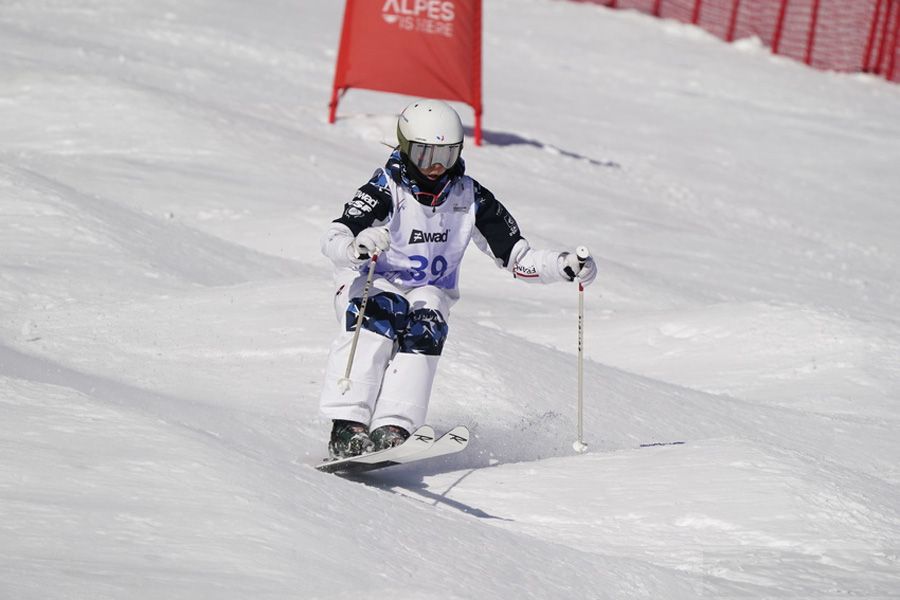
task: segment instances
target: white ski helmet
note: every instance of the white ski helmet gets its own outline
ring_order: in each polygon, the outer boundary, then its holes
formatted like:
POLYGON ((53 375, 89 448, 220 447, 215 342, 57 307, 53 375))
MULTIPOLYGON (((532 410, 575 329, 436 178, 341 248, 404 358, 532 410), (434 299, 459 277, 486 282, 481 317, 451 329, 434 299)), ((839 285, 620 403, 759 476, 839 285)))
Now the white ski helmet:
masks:
POLYGON ((439 100, 422 99, 414 102, 404 109, 398 119, 397 135, 401 152, 415 165, 421 170, 439 164, 448 170, 456 164, 462 150, 464 135, 463 127, 458 113, 447 103, 439 100))

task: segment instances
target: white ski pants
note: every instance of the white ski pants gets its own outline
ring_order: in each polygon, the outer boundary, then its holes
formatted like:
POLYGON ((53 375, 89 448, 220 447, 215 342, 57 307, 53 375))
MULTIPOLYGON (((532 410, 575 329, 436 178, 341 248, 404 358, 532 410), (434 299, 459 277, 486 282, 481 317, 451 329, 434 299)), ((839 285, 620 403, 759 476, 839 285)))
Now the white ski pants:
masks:
MULTIPOLYGON (((350 389, 343 394, 338 386, 339 380, 344 377, 354 333, 346 330, 348 306, 352 298, 361 298, 365 286, 366 274, 356 275, 351 273, 352 278, 340 284, 333 303, 340 331, 331 345, 320 402, 321 413, 328 418, 354 421, 367 424, 371 430, 384 425, 397 425, 411 432, 425 423, 433 383, 440 355, 398 352, 398 343, 393 339, 364 327, 361 330, 350 376, 350 389)), ((390 292, 404 297, 410 306, 410 311, 421 309, 434 309, 447 321, 450 309, 457 299, 454 293, 433 286, 401 287, 377 276, 373 280, 368 299, 381 292, 390 292)))

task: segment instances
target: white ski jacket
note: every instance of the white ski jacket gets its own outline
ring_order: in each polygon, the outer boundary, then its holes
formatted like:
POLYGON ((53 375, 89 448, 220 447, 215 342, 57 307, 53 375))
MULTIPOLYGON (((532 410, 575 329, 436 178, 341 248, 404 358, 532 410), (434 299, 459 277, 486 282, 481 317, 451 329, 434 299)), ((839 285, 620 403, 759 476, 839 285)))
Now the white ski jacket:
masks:
POLYGON ((520 280, 545 283, 569 280, 563 272, 563 252, 532 249, 521 233, 517 222, 492 193, 464 173, 464 164, 461 159, 442 180, 443 188, 436 194, 424 193, 408 175, 399 153, 395 151, 384 167, 377 170, 369 182, 359 188, 352 200, 345 205, 343 214, 330 225, 321 238, 321 249, 339 271, 365 269, 367 261, 356 257, 353 247, 354 237, 368 227, 387 227, 391 240, 390 249, 377 257, 376 274, 399 286, 410 287, 432 285, 458 296, 459 267, 470 241, 474 240, 477 247, 520 280))

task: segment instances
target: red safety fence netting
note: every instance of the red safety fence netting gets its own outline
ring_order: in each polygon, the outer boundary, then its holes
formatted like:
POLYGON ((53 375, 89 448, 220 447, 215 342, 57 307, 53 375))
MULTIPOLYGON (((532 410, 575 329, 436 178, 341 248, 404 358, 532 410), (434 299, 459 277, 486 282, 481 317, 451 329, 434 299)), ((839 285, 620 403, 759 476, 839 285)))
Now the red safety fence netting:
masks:
POLYGON ((892 81, 900 80, 900 0, 580 0, 620 9, 630 9, 669 19, 695 24, 728 41, 756 36, 775 53, 801 61, 816 68, 846 72, 870 72, 892 81))

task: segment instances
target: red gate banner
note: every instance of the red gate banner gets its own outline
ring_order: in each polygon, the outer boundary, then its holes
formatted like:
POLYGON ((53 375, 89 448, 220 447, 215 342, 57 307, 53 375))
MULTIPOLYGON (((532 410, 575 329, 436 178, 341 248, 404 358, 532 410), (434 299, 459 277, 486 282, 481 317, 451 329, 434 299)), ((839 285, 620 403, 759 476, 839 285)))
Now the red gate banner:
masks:
POLYGON ((341 36, 330 105, 329 122, 334 123, 339 97, 351 87, 453 101, 461 101, 471 106, 475 113, 475 143, 481 145, 482 90, 481 85, 481 37, 482 21, 481 0, 346 0, 341 36))

